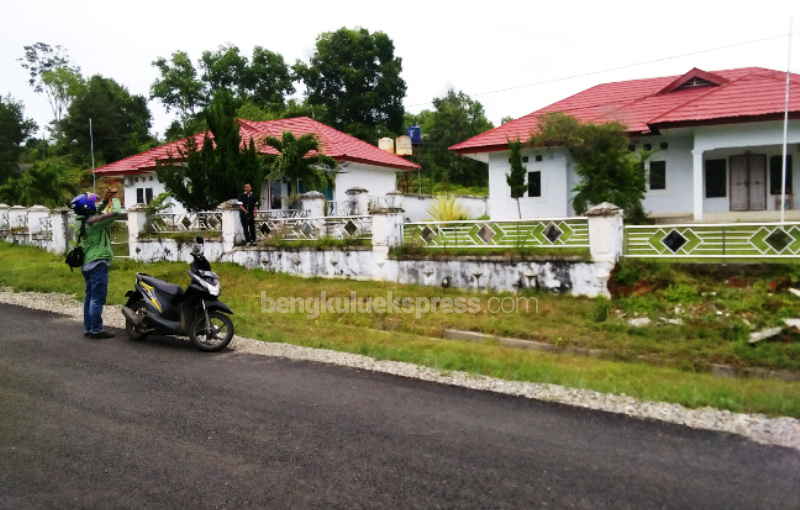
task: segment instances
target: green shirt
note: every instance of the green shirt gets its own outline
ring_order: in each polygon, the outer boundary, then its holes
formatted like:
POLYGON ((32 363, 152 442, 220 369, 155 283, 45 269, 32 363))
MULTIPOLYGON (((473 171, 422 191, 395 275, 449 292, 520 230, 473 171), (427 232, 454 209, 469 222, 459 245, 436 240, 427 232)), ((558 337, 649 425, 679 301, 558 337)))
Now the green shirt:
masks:
POLYGON ((106 228, 113 223, 122 211, 120 200, 115 197, 112 201, 112 212, 88 218, 80 217, 76 221, 74 225, 76 236, 80 235, 80 228, 82 223, 86 221, 85 235, 81 236, 81 240, 80 244, 83 248, 84 254, 84 265, 88 264, 96 260, 103 259, 111 260, 114 257, 112 249, 110 236, 106 228))

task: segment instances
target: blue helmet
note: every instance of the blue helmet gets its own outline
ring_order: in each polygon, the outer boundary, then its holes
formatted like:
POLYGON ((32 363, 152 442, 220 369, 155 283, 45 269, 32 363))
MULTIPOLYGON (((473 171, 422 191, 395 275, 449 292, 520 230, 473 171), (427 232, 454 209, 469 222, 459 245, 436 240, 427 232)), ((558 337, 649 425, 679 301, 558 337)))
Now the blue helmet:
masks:
POLYGON ((90 193, 88 194, 81 194, 72 199, 71 203, 71 207, 75 214, 86 216, 95 214, 96 210, 96 203, 97 195, 90 193))

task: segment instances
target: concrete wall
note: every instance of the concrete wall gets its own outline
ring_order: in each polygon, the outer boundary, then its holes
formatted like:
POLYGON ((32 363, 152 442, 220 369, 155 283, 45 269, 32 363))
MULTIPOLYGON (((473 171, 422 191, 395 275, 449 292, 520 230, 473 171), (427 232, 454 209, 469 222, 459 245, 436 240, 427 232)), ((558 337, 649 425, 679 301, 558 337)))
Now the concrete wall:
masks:
MULTIPOLYGON (((407 221, 413 222, 433 219, 426 209, 438 199, 432 195, 412 194, 404 194, 404 201, 405 217, 407 221)), ((457 200, 469 213, 473 219, 477 219, 485 215, 491 215, 488 206, 489 198, 469 195, 457 195, 457 200)))
MULTIPOLYGON (((525 261, 510 261, 503 257, 460 257, 449 260, 398 260, 387 258, 385 254, 371 249, 316 250, 304 249, 237 248, 227 253, 222 252, 222 241, 206 241, 205 256, 212 262, 231 262, 252 269, 257 268, 300 276, 389 281, 402 284, 415 284, 425 286, 445 286, 471 290, 517 291, 527 288, 537 288, 561 293, 594 297, 606 293, 605 280, 599 277, 607 274, 613 267, 614 263, 559 260, 525 261)), ((139 240, 136 259, 144 262, 171 261, 191 262, 191 244, 179 245, 173 240, 139 240)))

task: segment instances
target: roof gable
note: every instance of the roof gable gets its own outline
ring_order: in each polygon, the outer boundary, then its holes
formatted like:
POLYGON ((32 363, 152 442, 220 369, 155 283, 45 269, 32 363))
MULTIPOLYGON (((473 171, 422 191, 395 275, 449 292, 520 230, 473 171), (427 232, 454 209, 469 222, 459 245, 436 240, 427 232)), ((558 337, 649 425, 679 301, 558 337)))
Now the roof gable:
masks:
POLYGON ((667 94, 677 90, 697 87, 720 86, 729 81, 721 76, 703 71, 697 68, 694 68, 678 78, 657 93, 660 94, 667 94))

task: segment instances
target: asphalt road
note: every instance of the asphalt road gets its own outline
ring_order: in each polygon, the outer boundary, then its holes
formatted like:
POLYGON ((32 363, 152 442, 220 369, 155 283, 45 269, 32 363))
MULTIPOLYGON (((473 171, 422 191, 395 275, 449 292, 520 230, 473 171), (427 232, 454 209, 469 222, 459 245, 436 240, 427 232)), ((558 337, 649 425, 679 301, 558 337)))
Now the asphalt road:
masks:
POLYGON ((0 509, 281 509, 591 508, 760 509, 800 508, 800 451, 754 444, 742 438, 620 416, 334 366, 227 352, 204 355, 178 339, 156 338, 140 343, 129 342, 120 331, 114 340, 85 340, 80 325, 62 316, 0 304, 0 509))

